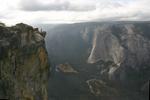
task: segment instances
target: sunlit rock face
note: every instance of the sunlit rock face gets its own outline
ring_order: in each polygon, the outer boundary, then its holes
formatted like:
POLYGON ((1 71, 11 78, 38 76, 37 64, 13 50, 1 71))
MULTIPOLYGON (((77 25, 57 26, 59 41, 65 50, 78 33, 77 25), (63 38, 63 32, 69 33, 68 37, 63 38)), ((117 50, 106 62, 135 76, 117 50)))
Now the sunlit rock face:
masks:
POLYGON ((133 24, 123 24, 125 25, 120 24, 118 25, 112 25, 100 26, 96 28, 95 27, 95 31, 93 39, 92 49, 89 57, 88 60, 89 63, 96 63, 96 62, 101 60, 108 61, 112 61, 118 65, 125 62, 128 63, 129 66, 135 66, 140 65, 144 63, 149 63, 148 61, 150 58, 150 53, 148 52, 150 48, 150 42, 148 38, 147 40, 147 37, 142 36, 142 30, 140 30, 133 24), (115 29, 116 27, 116 31, 115 29), (117 32, 118 31, 120 32, 117 32))
POLYGON ((95 31, 94 34, 92 48, 90 55, 88 59, 88 63, 95 63, 101 60, 106 61, 112 61, 117 64, 119 65, 122 61, 124 54, 123 56, 124 52, 123 54, 123 48, 120 44, 119 38, 118 40, 117 37, 112 34, 111 29, 107 26, 98 26, 100 27, 96 27, 94 31, 95 31))
MULTIPOLYGON (((114 67, 109 69, 109 73, 108 74, 112 76, 109 77, 113 77, 112 75, 114 75, 115 71, 118 75, 117 69, 120 69, 118 68, 123 67, 123 69, 119 71, 120 79, 120 80, 124 80, 126 77, 126 72, 130 70, 128 69, 131 69, 138 72, 145 69, 145 66, 147 69, 150 64, 149 59, 150 61, 150 51, 149 53, 150 47, 150 41, 148 35, 146 38, 147 33, 143 33, 145 32, 145 30, 141 28, 143 28, 142 24, 135 24, 128 23, 124 24, 114 24, 110 25, 110 24, 99 26, 95 28, 93 39, 91 52, 89 57, 88 58, 88 63, 95 63, 99 61, 106 61, 104 62, 110 61, 114 62, 115 65, 116 63, 116 68, 114 71, 114 67)), ((146 24, 145 27, 149 28, 149 24, 146 24)))
POLYGON ((4 26, 0 26, 0 99, 19 100, 48 100, 48 90, 47 92, 48 83, 49 63, 47 53, 45 48, 45 44, 44 40, 45 32, 40 32, 38 29, 22 23, 20 23, 15 26, 9 27, 4 26))

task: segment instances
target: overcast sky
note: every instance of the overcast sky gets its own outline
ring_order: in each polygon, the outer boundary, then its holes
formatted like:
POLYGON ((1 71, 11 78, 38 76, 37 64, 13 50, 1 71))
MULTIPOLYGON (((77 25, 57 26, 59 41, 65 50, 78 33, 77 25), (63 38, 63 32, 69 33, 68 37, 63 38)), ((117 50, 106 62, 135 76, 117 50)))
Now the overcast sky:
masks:
POLYGON ((22 22, 29 24, 34 24, 63 23, 86 22, 84 21, 109 21, 124 20, 137 21, 150 20, 150 0, 0 0, 0 21, 5 23, 9 25, 12 25, 17 23, 22 22))

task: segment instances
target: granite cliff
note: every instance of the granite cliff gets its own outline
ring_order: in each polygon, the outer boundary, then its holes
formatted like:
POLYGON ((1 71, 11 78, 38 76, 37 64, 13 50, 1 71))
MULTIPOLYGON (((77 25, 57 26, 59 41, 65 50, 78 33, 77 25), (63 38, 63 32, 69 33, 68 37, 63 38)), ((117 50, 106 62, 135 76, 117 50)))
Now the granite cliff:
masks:
POLYGON ((48 84, 48 80, 49 66, 47 52, 45 48, 45 43, 44 38, 47 32, 39 31, 38 28, 34 28, 31 26, 21 23, 11 27, 6 27, 4 24, 0 25, 0 99, 19 100, 48 100, 48 90, 47 92, 48 84))
POLYGON ((148 90, 148 86, 150 78, 150 34, 150 22, 104 22, 98 23, 94 22, 92 23, 81 23, 65 25, 59 25, 49 30, 49 34, 46 38, 47 46, 50 57, 53 65, 52 68, 53 74, 57 81, 51 85, 57 86, 61 88, 66 87, 66 83, 75 87, 75 89, 70 90, 66 93, 67 89, 60 93, 61 92, 55 93, 54 89, 51 93, 51 95, 61 94, 68 95, 72 95, 70 91, 75 90, 78 92, 74 92, 75 97, 79 100, 98 100, 92 98, 80 99, 78 98, 87 97, 84 95, 92 96, 86 92, 91 90, 92 95, 98 96, 99 100, 101 98, 104 100, 114 99, 117 100, 143 100, 148 98, 148 92, 143 92, 148 90), (79 74, 71 76, 63 74, 60 75, 60 73, 55 71, 57 65, 63 64, 68 63, 79 72, 77 73, 79 74), (63 76, 63 80, 61 84, 63 86, 59 86, 59 82, 63 76), (112 91, 116 91, 115 93, 112 91))

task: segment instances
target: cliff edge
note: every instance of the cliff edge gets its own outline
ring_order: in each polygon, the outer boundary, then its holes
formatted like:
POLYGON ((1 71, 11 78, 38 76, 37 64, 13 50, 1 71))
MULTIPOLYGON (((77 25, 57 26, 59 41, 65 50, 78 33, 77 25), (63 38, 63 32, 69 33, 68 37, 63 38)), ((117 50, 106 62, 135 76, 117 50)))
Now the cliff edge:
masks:
POLYGON ((0 26, 0 99, 19 100, 48 100, 47 90, 48 84, 48 78, 49 68, 47 52, 45 48, 45 43, 44 38, 46 34, 46 32, 39 31, 38 28, 34 28, 31 26, 21 23, 11 27, 7 27, 3 25, 0 26))

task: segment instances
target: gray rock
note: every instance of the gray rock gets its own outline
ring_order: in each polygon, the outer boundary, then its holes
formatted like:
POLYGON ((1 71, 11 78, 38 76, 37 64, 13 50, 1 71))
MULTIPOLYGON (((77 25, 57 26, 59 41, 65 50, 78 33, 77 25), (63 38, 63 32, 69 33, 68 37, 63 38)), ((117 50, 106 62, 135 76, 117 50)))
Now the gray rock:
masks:
POLYGON ((48 82, 49 68, 48 57, 44 42, 44 38, 38 30, 34 31, 33 27, 30 26, 22 23, 11 27, 0 27, 0 99, 19 100, 48 100, 48 82))

